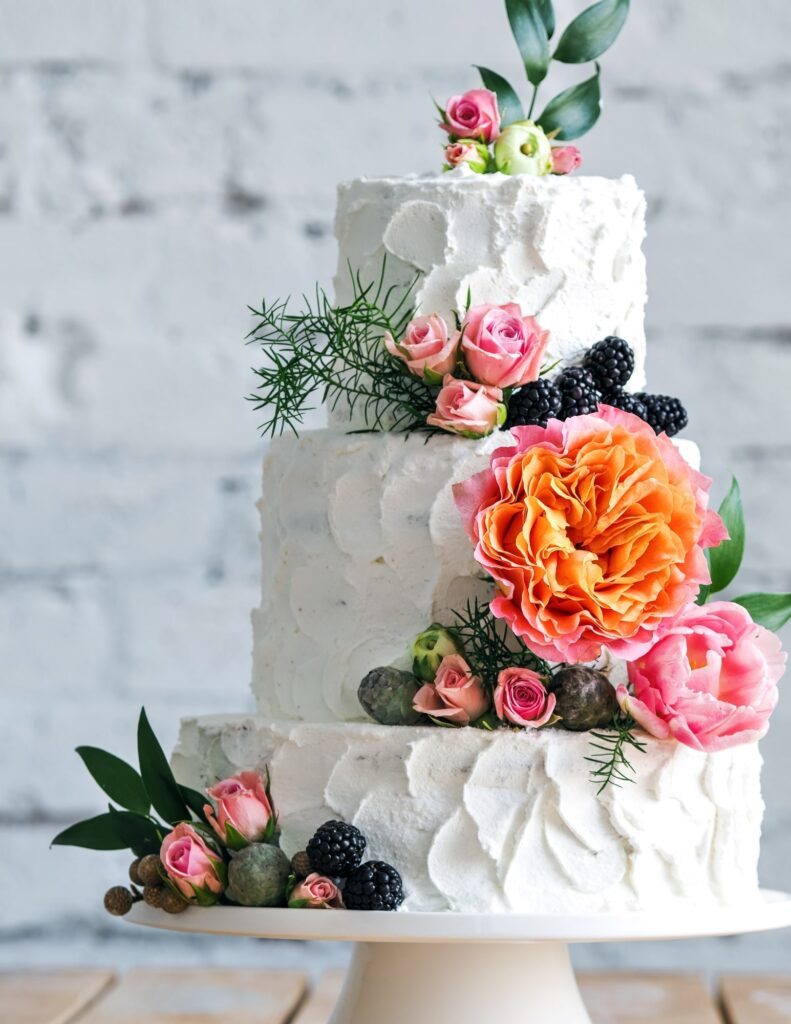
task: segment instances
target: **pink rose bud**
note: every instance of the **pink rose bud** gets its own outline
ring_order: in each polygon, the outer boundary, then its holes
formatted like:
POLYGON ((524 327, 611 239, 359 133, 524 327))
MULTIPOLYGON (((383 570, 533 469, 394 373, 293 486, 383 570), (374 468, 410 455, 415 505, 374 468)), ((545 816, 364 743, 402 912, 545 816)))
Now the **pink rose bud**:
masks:
POLYGON ((221 840, 226 843, 228 837, 226 827, 229 823, 242 838, 252 842, 257 842, 264 838, 273 816, 273 809, 260 776, 254 772, 244 772, 222 781, 207 790, 208 796, 218 805, 216 818, 213 808, 207 804, 204 809, 207 819, 221 840))
POLYGON ((551 722, 556 707, 556 698, 554 694, 549 694, 540 676, 529 668, 511 667, 503 670, 499 673, 497 686, 494 693, 494 704, 498 718, 516 725, 531 728, 538 728, 551 722))
POLYGON ((161 846, 160 855, 166 874, 187 900, 194 903, 209 904, 214 902, 224 888, 225 867, 222 858, 210 848, 193 826, 187 823, 180 823, 166 836, 161 846))
POLYGON ((488 147, 484 144, 468 139, 461 139, 456 142, 449 143, 445 148, 444 153, 448 170, 463 164, 467 165, 474 173, 485 173, 489 165, 490 160, 488 147))
POLYGON ((498 136, 500 127, 500 117, 495 93, 485 89, 473 89, 462 95, 451 97, 447 102, 445 110, 445 121, 440 125, 449 135, 467 139, 475 139, 490 143, 498 136))
POLYGON ((473 675, 472 670, 461 655, 448 655, 442 660, 433 684, 426 684, 416 694, 413 703, 414 709, 424 714, 443 719, 465 726, 481 717, 490 707, 490 699, 484 688, 480 677, 473 675))
POLYGON ((462 325, 462 351, 468 368, 473 377, 482 383, 500 388, 516 387, 538 379, 542 361, 549 339, 549 332, 541 328, 535 318, 523 316, 521 309, 515 302, 499 306, 485 304, 469 308, 462 325))
POLYGON ((470 438, 479 438, 488 435, 504 423, 507 410, 502 401, 502 391, 498 388, 489 387, 474 381, 459 380, 448 375, 444 379, 442 388, 437 397, 436 412, 427 416, 427 424, 454 433, 470 438))
POLYGON ((329 908, 344 909, 342 896, 340 891, 333 881, 316 873, 312 873, 294 888, 289 898, 289 907, 304 906, 308 908, 329 908))
POLYGON ((552 147, 551 153, 552 159, 552 169, 551 173, 557 175, 564 175, 570 173, 582 164, 582 158, 580 150, 574 145, 552 147))
POLYGON ((633 696, 623 685, 618 688, 618 702, 649 734, 661 739, 674 739, 698 751, 714 751, 758 740, 765 734, 778 698, 777 683, 785 671, 786 656, 776 635, 753 621, 744 607, 723 601, 698 606, 691 603, 659 631, 659 637, 648 652, 627 665, 633 696))
POLYGON ((404 336, 399 342, 395 341, 390 333, 386 332, 384 337, 387 350, 394 357, 403 361, 411 372, 418 377, 430 378, 429 383, 438 383, 443 375, 452 371, 456 361, 458 346, 458 335, 450 336, 444 319, 437 314, 428 316, 418 316, 409 323, 404 336))

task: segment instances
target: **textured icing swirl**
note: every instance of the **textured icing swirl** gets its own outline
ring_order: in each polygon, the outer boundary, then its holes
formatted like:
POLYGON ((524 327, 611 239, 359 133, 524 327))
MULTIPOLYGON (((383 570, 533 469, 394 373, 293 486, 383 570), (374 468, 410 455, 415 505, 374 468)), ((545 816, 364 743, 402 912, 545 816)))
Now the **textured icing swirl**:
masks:
POLYGON ((334 816, 357 824, 369 839, 368 856, 396 863, 405 880, 408 910, 555 912, 645 910, 682 902, 705 906, 746 902, 755 897, 761 821, 760 754, 756 744, 704 756, 677 744, 649 739, 646 754, 635 754, 636 784, 608 790, 598 799, 588 777, 589 736, 556 730, 487 732, 473 729, 392 728, 363 724, 334 725, 278 723, 240 716, 185 720, 173 765, 181 782, 200 786, 241 769, 270 766, 287 855, 302 849, 317 825, 334 816))

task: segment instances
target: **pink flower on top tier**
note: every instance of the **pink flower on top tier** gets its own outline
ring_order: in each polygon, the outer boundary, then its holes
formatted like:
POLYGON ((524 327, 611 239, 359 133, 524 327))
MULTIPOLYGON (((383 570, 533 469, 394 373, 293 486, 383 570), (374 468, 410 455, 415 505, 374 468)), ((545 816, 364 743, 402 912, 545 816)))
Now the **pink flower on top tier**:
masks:
POLYGON ((703 548, 716 545, 728 535, 719 517, 708 508, 709 479, 692 469, 666 435, 657 435, 649 425, 632 415, 602 404, 596 414, 549 421, 548 426, 512 427, 513 441, 492 452, 489 468, 453 488, 457 507, 475 547, 475 559, 496 582, 499 590, 490 607, 535 653, 551 661, 575 663, 595 660, 604 648, 627 661, 639 657, 651 648, 658 628, 687 605, 710 578, 703 548))
POLYGON ((617 692, 620 705, 650 734, 661 739, 673 738, 699 751, 714 751, 760 739, 768 729, 768 721, 778 700, 777 683, 785 671, 786 658, 777 635, 755 623, 744 607, 728 602, 711 602, 701 606, 689 605, 661 629, 652 648, 627 667, 634 692, 633 696, 622 685, 617 692))
POLYGON ((214 902, 224 888, 224 865, 221 857, 210 848, 193 826, 187 823, 180 823, 166 836, 161 846, 160 855, 166 874, 188 901, 206 904, 214 902))
POLYGON ((435 314, 428 316, 419 316, 413 319, 407 327, 403 338, 397 343, 389 331, 385 333, 385 344, 388 351, 393 357, 403 361, 412 374, 421 377, 434 374, 438 381, 444 375, 451 372, 455 365, 458 347, 458 335, 450 336, 445 321, 441 316, 435 314))
POLYGON ((464 658, 459 655, 448 655, 442 660, 433 684, 426 684, 415 695, 413 705, 418 712, 437 718, 446 719, 459 725, 465 726, 481 717, 489 708, 490 700, 483 686, 481 678, 474 675, 464 658))
POLYGON ((217 816, 209 803, 204 808, 207 819, 221 840, 226 841, 228 824, 245 839, 251 842, 258 842, 264 837, 273 815, 273 809, 261 778, 256 772, 243 772, 218 783, 207 790, 207 794, 217 804, 217 816))
POLYGON ((470 438, 478 438, 488 435, 505 422, 506 408, 502 401, 502 391, 498 388, 489 387, 478 382, 457 379, 447 374, 436 402, 436 412, 427 416, 427 424, 454 433, 470 438))
POLYGON ((444 155, 447 164, 451 169, 465 163, 474 173, 485 173, 489 164, 489 151, 486 145, 469 139, 461 139, 456 142, 451 142, 444 148, 444 155))
POLYGON ((500 388, 516 387, 538 379, 542 361, 549 339, 549 332, 542 329, 534 317, 523 316, 520 306, 514 302, 502 305, 483 304, 470 308, 464 318, 462 326, 462 350, 466 364, 472 376, 482 383, 500 388))
POLYGON ((582 158, 580 150, 575 146, 572 145, 552 147, 551 153, 552 159, 552 174, 557 175, 565 175, 571 173, 582 164, 582 158))
POLYGON ((556 696, 548 692, 541 678, 536 672, 526 668, 509 667, 499 673, 497 686, 494 693, 494 706, 499 719, 521 727, 538 728, 549 723, 552 719, 556 704, 556 696))
POLYGON ((313 872, 301 882, 296 885, 289 897, 289 906, 300 906, 317 909, 344 908, 341 892, 335 883, 330 879, 313 872))
POLYGON ((500 117, 496 94, 488 89, 473 89, 461 95, 448 98, 445 110, 445 121, 440 126, 449 134, 460 138, 475 139, 490 143, 498 136, 500 127, 500 117))

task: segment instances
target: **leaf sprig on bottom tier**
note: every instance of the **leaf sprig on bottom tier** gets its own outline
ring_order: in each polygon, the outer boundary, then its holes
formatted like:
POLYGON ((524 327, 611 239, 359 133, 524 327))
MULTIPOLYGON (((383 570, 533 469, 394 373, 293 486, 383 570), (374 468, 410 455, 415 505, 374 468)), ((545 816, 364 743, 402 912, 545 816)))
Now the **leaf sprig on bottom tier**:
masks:
POLYGON ((647 749, 646 744, 634 735, 637 724, 630 715, 620 714, 614 718, 611 731, 591 731, 591 746, 595 753, 585 759, 593 765, 590 772, 591 781, 598 784, 597 794, 601 794, 609 785, 619 787, 624 783, 633 783, 636 772, 628 757, 630 749, 643 753, 647 749))

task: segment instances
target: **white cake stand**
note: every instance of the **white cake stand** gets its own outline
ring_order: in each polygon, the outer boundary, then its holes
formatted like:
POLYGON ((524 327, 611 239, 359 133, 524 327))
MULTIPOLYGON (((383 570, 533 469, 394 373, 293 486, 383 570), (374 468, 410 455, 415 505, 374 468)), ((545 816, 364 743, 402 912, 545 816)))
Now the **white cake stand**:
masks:
POLYGON ((791 894, 763 890, 758 900, 749 906, 717 909, 683 908, 665 912, 568 914, 551 915, 426 913, 385 913, 331 910, 252 909, 231 907, 193 908, 173 917, 138 903, 127 917, 132 923, 166 929, 275 939, 352 941, 356 944, 352 963, 331 1024, 482 1024, 496 1020, 497 1024, 591 1024, 578 990, 568 952, 569 943, 675 939, 759 932, 791 926, 791 894))

